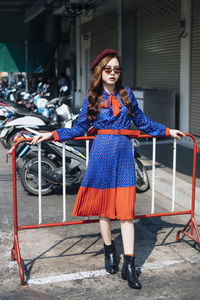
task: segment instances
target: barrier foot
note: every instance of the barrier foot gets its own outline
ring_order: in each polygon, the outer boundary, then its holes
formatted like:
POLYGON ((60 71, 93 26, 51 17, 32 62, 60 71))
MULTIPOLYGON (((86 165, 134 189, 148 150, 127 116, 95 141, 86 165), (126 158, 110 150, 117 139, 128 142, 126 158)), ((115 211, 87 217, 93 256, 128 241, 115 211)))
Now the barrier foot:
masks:
POLYGON ((20 257, 19 243, 17 234, 15 234, 14 237, 13 248, 11 250, 11 259, 12 261, 16 260, 18 264, 20 275, 20 280, 21 278, 20 284, 23 285, 24 285, 25 281, 24 280, 24 272, 22 264, 21 255, 20 257))
POLYGON ((189 237, 193 240, 200 244, 200 234, 197 226, 195 222, 194 218, 191 218, 182 230, 179 230, 176 235, 176 241, 180 241, 179 240, 180 233, 189 237), (190 231, 191 233, 185 230, 190 226, 190 231), (194 230, 195 228, 196 236, 194 236, 194 235, 194 230))

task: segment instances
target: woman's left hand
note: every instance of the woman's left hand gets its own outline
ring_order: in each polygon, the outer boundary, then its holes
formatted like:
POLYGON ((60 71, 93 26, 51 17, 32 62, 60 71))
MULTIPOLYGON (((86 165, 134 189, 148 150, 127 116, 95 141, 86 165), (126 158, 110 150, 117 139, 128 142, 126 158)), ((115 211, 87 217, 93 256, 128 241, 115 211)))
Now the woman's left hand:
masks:
POLYGON ((184 133, 178 130, 174 129, 170 129, 169 132, 169 136, 173 137, 171 138, 176 138, 178 140, 185 136, 184 133))

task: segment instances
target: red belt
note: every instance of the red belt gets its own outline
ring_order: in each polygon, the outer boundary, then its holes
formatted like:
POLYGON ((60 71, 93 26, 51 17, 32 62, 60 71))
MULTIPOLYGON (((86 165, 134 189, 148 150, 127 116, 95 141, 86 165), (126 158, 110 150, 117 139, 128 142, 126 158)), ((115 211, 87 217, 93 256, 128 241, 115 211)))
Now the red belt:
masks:
POLYGON ((134 137, 138 137, 140 135, 140 131, 138 130, 121 129, 101 129, 103 130, 99 130, 98 129, 97 134, 106 134, 121 135, 126 135, 134 137))

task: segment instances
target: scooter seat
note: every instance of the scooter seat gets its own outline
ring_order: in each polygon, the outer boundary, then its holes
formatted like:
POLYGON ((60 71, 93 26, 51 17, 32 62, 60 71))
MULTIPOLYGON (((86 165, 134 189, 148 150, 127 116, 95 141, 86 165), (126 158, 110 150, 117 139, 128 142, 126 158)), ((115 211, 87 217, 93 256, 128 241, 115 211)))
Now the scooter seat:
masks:
POLYGON ((15 112, 16 115, 21 116, 29 116, 36 117, 42 120, 47 124, 49 124, 51 121, 51 119, 46 117, 41 114, 28 111, 29 112, 24 112, 21 110, 19 110, 15 112))
POLYGON ((30 112, 28 108, 23 104, 18 104, 9 100, 1 99, 0 98, 0 102, 4 104, 6 109, 6 106, 11 107, 12 107, 20 112, 20 111, 25 114, 25 113, 29 113, 30 112))

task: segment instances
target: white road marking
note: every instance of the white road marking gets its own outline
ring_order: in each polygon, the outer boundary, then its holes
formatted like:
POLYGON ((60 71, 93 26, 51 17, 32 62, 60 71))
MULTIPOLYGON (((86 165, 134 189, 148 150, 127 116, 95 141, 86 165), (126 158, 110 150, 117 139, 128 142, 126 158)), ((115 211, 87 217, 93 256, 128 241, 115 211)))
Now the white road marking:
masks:
POLYGON ((28 283, 29 285, 34 284, 38 285, 39 284, 45 284, 58 282, 75 280, 89 278, 95 277, 104 276, 108 274, 105 270, 106 269, 100 269, 102 270, 89 271, 85 272, 81 272, 66 274, 56 276, 40 278, 36 279, 32 279, 28 280, 28 283))
MULTIPOLYGON (((110 275, 104 270, 106 269, 100 269, 102 270, 89 271, 85 272, 81 272, 66 274, 48 277, 30 279, 26 282, 30 285, 42 285, 46 284, 59 282, 76 280, 90 278, 103 276, 110 275)), ((180 264, 186 262, 183 260, 173 260, 171 261, 164 261, 160 263, 146 263, 142 266, 141 267, 137 267, 137 269, 147 270, 151 269, 155 269, 162 268, 170 266, 177 264, 180 264)))
POLYGON ((140 268, 141 267, 137 267, 137 269, 147 270, 151 269, 155 269, 162 268, 170 266, 177 264, 180 264, 186 262, 183 260, 171 260, 169 261, 163 261, 159 263, 146 263, 140 268))

